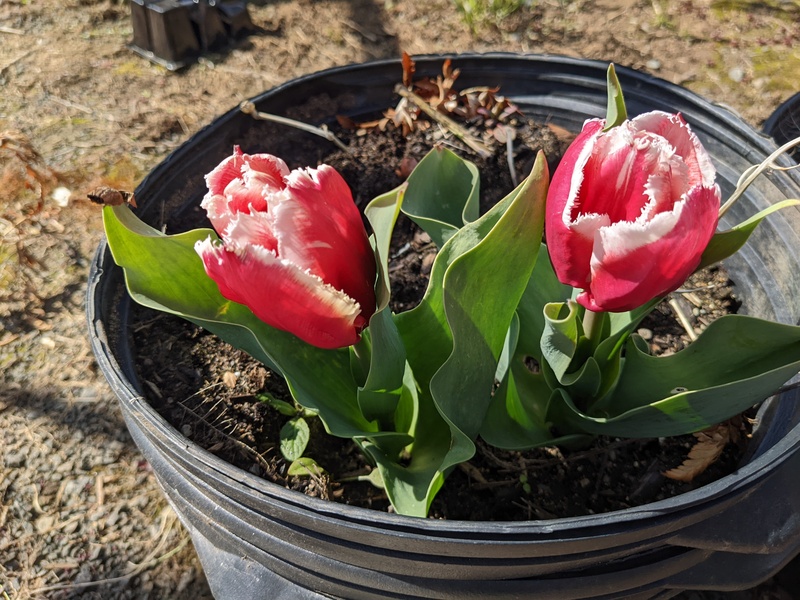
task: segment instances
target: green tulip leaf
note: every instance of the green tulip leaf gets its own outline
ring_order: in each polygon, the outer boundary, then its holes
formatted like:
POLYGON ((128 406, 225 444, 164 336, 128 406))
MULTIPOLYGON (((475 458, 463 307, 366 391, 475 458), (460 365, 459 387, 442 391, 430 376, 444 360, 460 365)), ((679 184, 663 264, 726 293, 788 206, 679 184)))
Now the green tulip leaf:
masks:
POLYGON ((390 502, 399 514, 422 517, 427 516, 431 500, 444 483, 444 474, 438 470, 450 444, 450 429, 437 410, 429 392, 424 392, 418 385, 409 366, 404 383, 404 392, 399 403, 395 421, 398 431, 409 431, 412 435, 412 442, 408 448, 413 457, 409 465, 403 464, 398 460, 397 448, 388 448, 384 440, 365 439, 360 445, 376 464, 375 477, 380 477, 390 502))
POLYGON ((602 380, 602 374, 599 366, 597 362, 593 357, 589 357, 576 371, 564 375, 561 379, 561 386, 569 392, 571 397, 588 400, 596 398, 601 386, 602 380))
POLYGON ((463 459, 457 447, 452 448, 448 462, 453 465, 471 457, 475 449, 471 441, 477 436, 490 401, 498 361, 519 302, 532 274, 543 230, 545 201, 548 183, 547 167, 544 156, 540 153, 529 177, 514 201, 485 238, 472 249, 455 259, 447 269, 444 280, 444 307, 453 338, 453 352, 431 381, 431 389, 439 410, 450 423, 455 436, 465 435, 463 451, 470 455, 463 459))
POLYGON ((512 361, 515 355, 519 337, 519 317, 517 313, 512 317, 512 321, 506 336, 501 354, 498 360, 495 375, 495 382, 501 382, 504 380, 509 369, 512 361))
POLYGON ((585 339, 580 314, 580 306, 572 300, 567 302, 554 302, 546 304, 543 309, 544 325, 540 343, 542 361, 547 363, 558 382, 562 383, 567 373, 574 369, 574 362, 579 358, 582 340, 585 339))
POLYGON ((533 275, 530 279, 517 309, 517 313, 519 317, 519 338, 517 346, 517 352, 532 357, 541 362, 542 354, 540 345, 545 324, 544 308, 548 303, 565 301, 571 296, 572 288, 560 282, 555 274, 545 245, 541 243, 533 275))
POLYGON ((620 125, 627 120, 627 111, 621 85, 616 74, 614 63, 609 65, 607 72, 607 88, 608 96, 606 122, 606 126, 603 131, 607 131, 616 126, 620 125))
POLYGON ((800 370, 800 327, 781 324, 740 315, 728 315, 712 323, 698 339, 681 352, 666 357, 653 357, 638 349, 633 339, 628 342, 620 381, 605 406, 606 415, 584 415, 564 393, 561 402, 552 402, 548 418, 565 421, 575 428, 589 433, 628 437, 655 437, 679 435, 701 430, 734 416, 765 399, 800 370))
POLYGON ((775 204, 761 211, 752 217, 726 231, 717 233, 711 239, 702 256, 698 270, 721 261, 737 252, 747 241, 758 225, 769 215, 784 208, 800 205, 800 200, 788 199, 775 204))
POLYGON ((407 185, 405 184, 372 200, 365 209, 364 213, 371 226, 374 236, 375 251, 377 256, 378 276, 376 287, 377 310, 383 310, 388 306, 390 298, 390 282, 388 268, 388 264, 392 234, 404 200, 407 185))
POLYGON ((401 210, 430 235, 431 239, 439 248, 466 223, 474 221, 479 216, 479 174, 475 165, 462 159, 451 151, 441 147, 436 147, 427 154, 413 170, 407 181, 407 188, 401 210))
POLYGON ((552 392, 541 374, 535 374, 529 371, 521 359, 515 361, 493 396, 480 431, 481 438, 494 447, 511 450, 523 450, 552 444, 554 439, 545 420, 547 405, 552 392))
POLYGON ((464 226, 446 242, 434 261, 429 286, 421 303, 414 309, 395 317, 408 354, 408 361, 418 386, 419 410, 414 432, 413 457, 408 467, 382 462, 378 451, 368 449, 382 471, 388 494, 398 512, 424 516, 446 473, 456 464, 471 457, 474 452, 474 443, 490 401, 497 364, 516 307, 537 257, 529 248, 537 248, 541 239, 547 180, 544 159, 539 157, 534 173, 526 182, 479 219, 464 226))
POLYGON ((400 187, 371 201, 364 211, 374 233, 374 244, 378 266, 378 279, 376 285, 377 311, 371 317, 369 327, 362 336, 362 341, 353 348, 356 354, 362 353, 361 359, 366 363, 361 370, 367 372, 366 381, 358 390, 358 402, 364 417, 370 421, 376 419, 388 423, 394 414, 402 392, 406 360, 404 347, 389 307, 390 289, 388 263, 392 233, 404 198, 405 186, 400 187))
POLYGON ((626 340, 640 337, 632 333, 643 319, 659 304, 662 298, 656 298, 647 304, 630 311, 622 313, 607 313, 609 324, 609 335, 601 340, 594 352, 593 357, 600 372, 601 384, 594 397, 587 405, 588 410, 604 412, 609 393, 616 385, 622 368, 622 353, 626 340))

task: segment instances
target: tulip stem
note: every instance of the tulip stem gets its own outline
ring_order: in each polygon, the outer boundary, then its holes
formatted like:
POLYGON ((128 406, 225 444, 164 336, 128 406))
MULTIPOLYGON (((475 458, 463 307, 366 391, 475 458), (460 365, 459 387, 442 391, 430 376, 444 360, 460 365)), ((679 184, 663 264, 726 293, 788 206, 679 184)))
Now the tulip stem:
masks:
POLYGON ((738 182, 735 191, 720 209, 719 216, 721 218, 741 196, 755 179, 765 170, 769 168, 774 168, 782 170, 787 170, 794 167, 779 167, 772 164, 780 155, 794 147, 800 145, 800 137, 797 137, 783 145, 758 165, 753 165, 744 172, 738 182))
POLYGON ((606 313, 602 312, 596 312, 586 309, 582 322, 583 322, 584 334, 592 343, 594 347, 598 344, 602 337, 602 332, 605 321, 605 317, 606 313))
POLYGON ((364 385, 367 379, 371 365, 371 344, 366 335, 362 333, 361 337, 355 344, 351 346, 356 363, 361 371, 358 376, 359 380, 359 385, 364 385))
POLYGON ((240 104, 240 111, 251 116, 255 119, 260 120, 269 121, 293 127, 324 138, 330 141, 343 150, 349 153, 351 150, 334 134, 324 126, 318 127, 284 117, 267 113, 257 111, 254 104, 249 101, 245 101, 240 104))

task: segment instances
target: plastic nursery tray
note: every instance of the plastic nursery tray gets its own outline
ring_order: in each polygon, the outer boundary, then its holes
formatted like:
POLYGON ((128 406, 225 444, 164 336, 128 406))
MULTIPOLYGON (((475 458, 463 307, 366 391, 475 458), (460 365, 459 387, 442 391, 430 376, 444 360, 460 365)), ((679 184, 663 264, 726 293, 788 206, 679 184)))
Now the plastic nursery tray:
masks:
POLYGON ((142 56, 171 70, 177 70, 192 63, 205 52, 223 50, 232 41, 251 33, 255 29, 248 13, 245 0, 130 0, 133 37, 129 47, 142 56))

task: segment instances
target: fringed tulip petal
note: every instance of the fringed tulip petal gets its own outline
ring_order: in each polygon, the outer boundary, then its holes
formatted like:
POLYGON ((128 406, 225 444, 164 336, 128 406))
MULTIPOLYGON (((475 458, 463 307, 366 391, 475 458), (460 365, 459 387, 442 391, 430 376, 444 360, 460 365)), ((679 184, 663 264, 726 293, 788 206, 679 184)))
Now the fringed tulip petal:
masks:
POLYGON ((674 149, 676 154, 682 157, 690 172, 690 179, 691 185, 702 185, 708 187, 713 187, 715 181, 716 171, 712 163, 710 156, 680 114, 672 114, 659 111, 653 111, 634 118, 632 122, 639 129, 651 132, 665 139, 674 149))
POLYGON ((226 159, 210 173, 206 177, 206 183, 209 190, 201 205, 207 212, 209 219, 217 232, 223 234, 238 213, 248 213, 252 210, 259 211, 267 211, 270 203, 280 198, 285 187, 284 179, 289 173, 289 169, 281 159, 268 155, 251 155, 243 154, 237 145, 232 156, 226 159))
POLYGON ((595 119, 586 122, 582 131, 568 148, 551 180, 546 205, 545 235, 549 253, 558 277, 563 283, 581 288, 588 282, 590 274, 589 265, 595 231, 601 226, 608 223, 607 219, 599 215, 580 215, 575 207, 577 195, 583 184, 583 168, 590 155, 594 137, 604 126, 603 121, 595 119), (580 230, 576 232, 573 228, 576 222, 581 224, 580 230))
POLYGON ((325 164, 317 169, 295 170, 286 181, 293 201, 280 204, 275 210, 275 228, 278 238, 280 256, 319 276, 337 289, 347 290, 363 307, 367 318, 371 316, 374 305, 374 285, 376 273, 376 263, 363 224, 360 213, 354 204, 350 190, 338 172, 325 164))
POLYGON ((646 303, 653 298, 664 295, 680 286, 699 264, 701 256, 715 230, 717 213, 719 209, 719 191, 712 188, 696 187, 669 213, 661 213, 646 224, 630 223, 619 223, 600 232, 595 256, 592 260, 592 278, 583 303, 587 308, 615 312, 631 310, 646 303), (691 229, 692 235, 685 234, 691 229))
POLYGON ((366 324, 358 303, 344 293, 326 284, 322 280, 268 251, 258 247, 239 249, 215 245, 209 240, 198 243, 196 248, 202 259, 207 273, 217 284, 222 295, 228 299, 246 306, 261 320, 271 326, 291 333, 310 344, 323 348, 335 348, 352 345, 358 341, 358 332, 366 324))

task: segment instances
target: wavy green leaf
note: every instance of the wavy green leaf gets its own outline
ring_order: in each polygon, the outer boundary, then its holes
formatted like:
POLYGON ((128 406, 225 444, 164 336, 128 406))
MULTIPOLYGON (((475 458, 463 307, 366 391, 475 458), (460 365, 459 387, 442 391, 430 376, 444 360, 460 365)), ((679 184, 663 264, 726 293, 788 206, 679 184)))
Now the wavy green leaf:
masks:
POLYGON ((440 248, 465 224, 479 218, 479 174, 475 165, 462 159, 451 151, 437 146, 420 161, 407 180, 407 189, 401 210, 429 234, 434 243, 440 248))
POLYGON ((541 374, 535 374, 529 371, 519 356, 512 364, 510 369, 493 396, 480 431, 481 438, 494 447, 512 450, 523 450, 553 443, 553 437, 545 420, 547 407, 552 391, 541 374))
POLYGON ((580 316, 580 308, 578 304, 572 301, 566 302, 554 302, 546 304, 543 309, 544 325, 540 345, 542 358, 549 366, 556 379, 560 382, 573 368, 573 361, 578 357, 580 344, 584 334, 580 316))
POLYGON ((368 331, 364 332, 361 342, 354 347, 356 354, 363 353, 362 359, 366 364, 366 382, 358 389, 358 400, 362 413, 367 420, 377 419, 384 423, 389 423, 396 410, 402 391, 406 360, 404 347, 389 307, 390 295, 390 284, 388 266, 391 238, 404 196, 405 185, 372 200, 364 211, 374 233, 374 246, 378 267, 378 279, 376 285, 377 308, 370 320, 368 331))
POLYGON ((800 327, 781 324, 740 315, 728 315, 713 322, 697 340, 680 352, 670 356, 653 357, 638 349, 634 341, 629 341, 619 382, 605 406, 606 414, 587 415, 581 412, 565 394, 559 402, 552 402, 548 418, 563 419, 581 431, 597 434, 631 437, 654 437, 678 435, 700 430, 725 420, 762 401, 800 370, 800 327))
POLYGON ((758 225, 769 215, 784 208, 800 205, 800 200, 788 199, 775 204, 761 211, 752 217, 726 231, 717 233, 711 239, 702 256, 698 270, 721 261, 737 252, 747 241, 758 225))
POLYGON ((449 470, 456 464, 471 457, 474 452, 473 438, 477 435, 489 404, 496 366, 515 307, 526 285, 535 261, 541 233, 546 182, 541 179, 544 162, 541 158, 537 163, 538 173, 476 221, 466 225, 447 241, 435 260, 428 289, 419 306, 395 317, 408 353, 408 360, 418 386, 419 407, 412 462, 406 467, 381 464, 379 454, 372 449, 387 484, 406 504, 396 508, 405 514, 424 515, 449 470), (464 382, 463 373, 468 373, 469 385, 464 382))
POLYGON ((560 282, 555 274, 545 245, 541 243, 533 274, 520 301, 517 311, 520 323, 519 328, 519 338, 517 346, 517 352, 534 357, 537 361, 542 361, 541 344, 542 335, 545 326, 544 307, 549 303, 565 301, 571 297, 572 288, 560 282))

